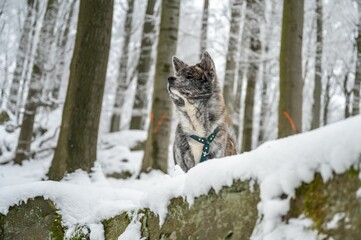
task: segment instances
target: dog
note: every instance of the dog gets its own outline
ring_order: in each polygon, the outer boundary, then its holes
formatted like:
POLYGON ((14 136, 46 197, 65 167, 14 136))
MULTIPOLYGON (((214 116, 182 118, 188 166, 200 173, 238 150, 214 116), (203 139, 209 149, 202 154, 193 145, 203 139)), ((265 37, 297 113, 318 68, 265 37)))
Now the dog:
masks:
POLYGON ((177 125, 173 150, 173 154, 175 162, 185 172, 199 163, 210 159, 223 157, 237 154, 235 138, 232 130, 230 118, 227 113, 220 84, 217 78, 214 62, 208 52, 204 52, 199 63, 193 66, 189 66, 174 55, 172 61, 175 74, 168 78, 167 89, 171 99, 175 106, 180 120, 179 124, 177 125))

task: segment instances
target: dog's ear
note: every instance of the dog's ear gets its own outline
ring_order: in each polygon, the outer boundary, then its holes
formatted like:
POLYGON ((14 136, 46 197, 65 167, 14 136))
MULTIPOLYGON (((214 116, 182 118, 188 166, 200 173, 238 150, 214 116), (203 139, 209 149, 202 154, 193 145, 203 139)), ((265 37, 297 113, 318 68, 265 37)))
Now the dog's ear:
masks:
POLYGON ((186 64, 175 56, 172 57, 173 68, 175 72, 177 72, 181 69, 187 66, 187 64, 186 64))
POLYGON ((200 66, 204 71, 209 72, 215 72, 215 65, 211 57, 207 51, 205 51, 202 56, 202 58, 199 65, 200 65, 200 66))

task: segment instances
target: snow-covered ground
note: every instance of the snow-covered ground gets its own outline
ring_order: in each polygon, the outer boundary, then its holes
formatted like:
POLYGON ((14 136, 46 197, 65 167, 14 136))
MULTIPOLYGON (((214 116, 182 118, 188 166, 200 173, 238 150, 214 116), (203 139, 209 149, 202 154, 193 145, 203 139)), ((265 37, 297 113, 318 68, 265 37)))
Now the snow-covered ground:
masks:
MULTIPOLYGON (((258 206, 259 216, 263 215, 262 221, 259 221, 253 233, 252 239, 318 239, 317 231, 306 229, 313 224, 309 219, 293 219, 287 225, 281 221, 281 217, 289 210, 290 199, 295 195, 295 189, 305 182, 312 181, 315 173, 319 172, 325 182, 332 178, 333 172, 342 173, 352 166, 359 168, 361 156, 361 115, 311 132, 265 143, 253 151, 239 155, 208 161, 193 168, 186 174, 177 166, 168 174, 155 171, 148 174, 141 175, 140 179, 133 178, 122 180, 105 177, 113 171, 130 170, 133 174, 138 172, 143 152, 132 152, 128 149, 136 142, 145 138, 146 133, 129 131, 105 135, 100 139, 98 160, 91 175, 79 171, 69 175, 62 182, 44 181, 51 157, 47 157, 26 162, 21 167, 10 164, 0 165, 0 213, 4 214, 8 212, 9 207, 36 196, 43 196, 54 201, 62 216, 64 226, 68 227, 70 232, 76 224, 87 224, 92 229, 92 239, 102 239, 102 227, 100 221, 114 216, 122 212, 144 208, 149 208, 160 216, 160 220, 164 221, 167 211, 167 205, 172 197, 183 196, 191 205, 197 196, 207 193, 212 188, 218 191, 224 186, 230 186, 235 179, 250 180, 259 184, 261 201, 258 206), (285 193, 289 197, 285 199, 281 198, 285 193)), ((139 236, 140 223, 135 218, 121 238, 128 240, 127 236, 139 236)), ((361 197, 361 189, 359 191, 356 197, 361 197)))

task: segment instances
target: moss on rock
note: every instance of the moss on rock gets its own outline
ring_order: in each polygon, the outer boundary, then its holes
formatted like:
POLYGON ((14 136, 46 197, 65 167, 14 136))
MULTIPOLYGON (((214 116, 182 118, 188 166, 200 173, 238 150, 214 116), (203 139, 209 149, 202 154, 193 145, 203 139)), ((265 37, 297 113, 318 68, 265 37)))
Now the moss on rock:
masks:
MULTIPOLYGON (((256 223, 258 214, 257 209, 257 204, 259 201, 259 191, 257 186, 251 193, 249 182, 243 182, 237 181, 230 187, 225 187, 217 194, 213 189, 206 195, 196 198, 194 204, 191 206, 183 199, 179 197, 171 200, 168 209, 168 213, 162 226, 159 225, 159 217, 149 209, 145 209, 138 212, 142 226, 141 229, 142 236, 148 239, 244 239, 248 240, 256 223)), ((110 240, 117 239, 121 233, 123 233, 127 226, 130 222, 131 218, 127 213, 123 213, 113 218, 103 222, 105 234, 105 239, 110 240)))
POLYGON ((357 198, 356 193, 361 186, 361 182, 358 176, 359 175, 359 171, 352 169, 343 174, 334 175, 332 179, 324 183, 320 174, 316 174, 314 179, 311 183, 302 185, 296 192, 296 198, 291 201, 291 209, 289 213, 286 217, 287 221, 292 218, 296 218, 302 215, 313 220, 313 228, 317 230, 321 233, 336 240, 360 240, 361 214, 361 199, 357 198), (336 224, 334 218, 337 214, 340 219, 336 224), (334 219, 334 223, 330 224, 334 219))
POLYGON ((102 221, 102 223, 104 227, 104 235, 106 240, 117 240, 119 236, 123 233, 129 224, 131 220, 131 218, 127 212, 125 212, 121 214, 109 219, 102 221))
POLYGON ((32 199, 30 199, 25 203, 15 206, 10 207, 8 214, 0 216, 0 230, 0 239, 5 240, 12 240, 17 239, 21 240, 32 239, 52 239, 59 240, 64 238, 64 232, 61 223, 61 219, 52 201, 39 197, 32 199))

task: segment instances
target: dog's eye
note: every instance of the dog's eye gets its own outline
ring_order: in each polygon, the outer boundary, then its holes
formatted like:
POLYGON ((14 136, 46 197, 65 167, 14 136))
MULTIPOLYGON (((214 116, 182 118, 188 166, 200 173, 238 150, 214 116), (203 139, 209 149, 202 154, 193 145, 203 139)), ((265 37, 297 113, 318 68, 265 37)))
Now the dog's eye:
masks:
POLYGON ((192 79, 193 77, 193 75, 189 74, 186 76, 186 79, 192 79))

